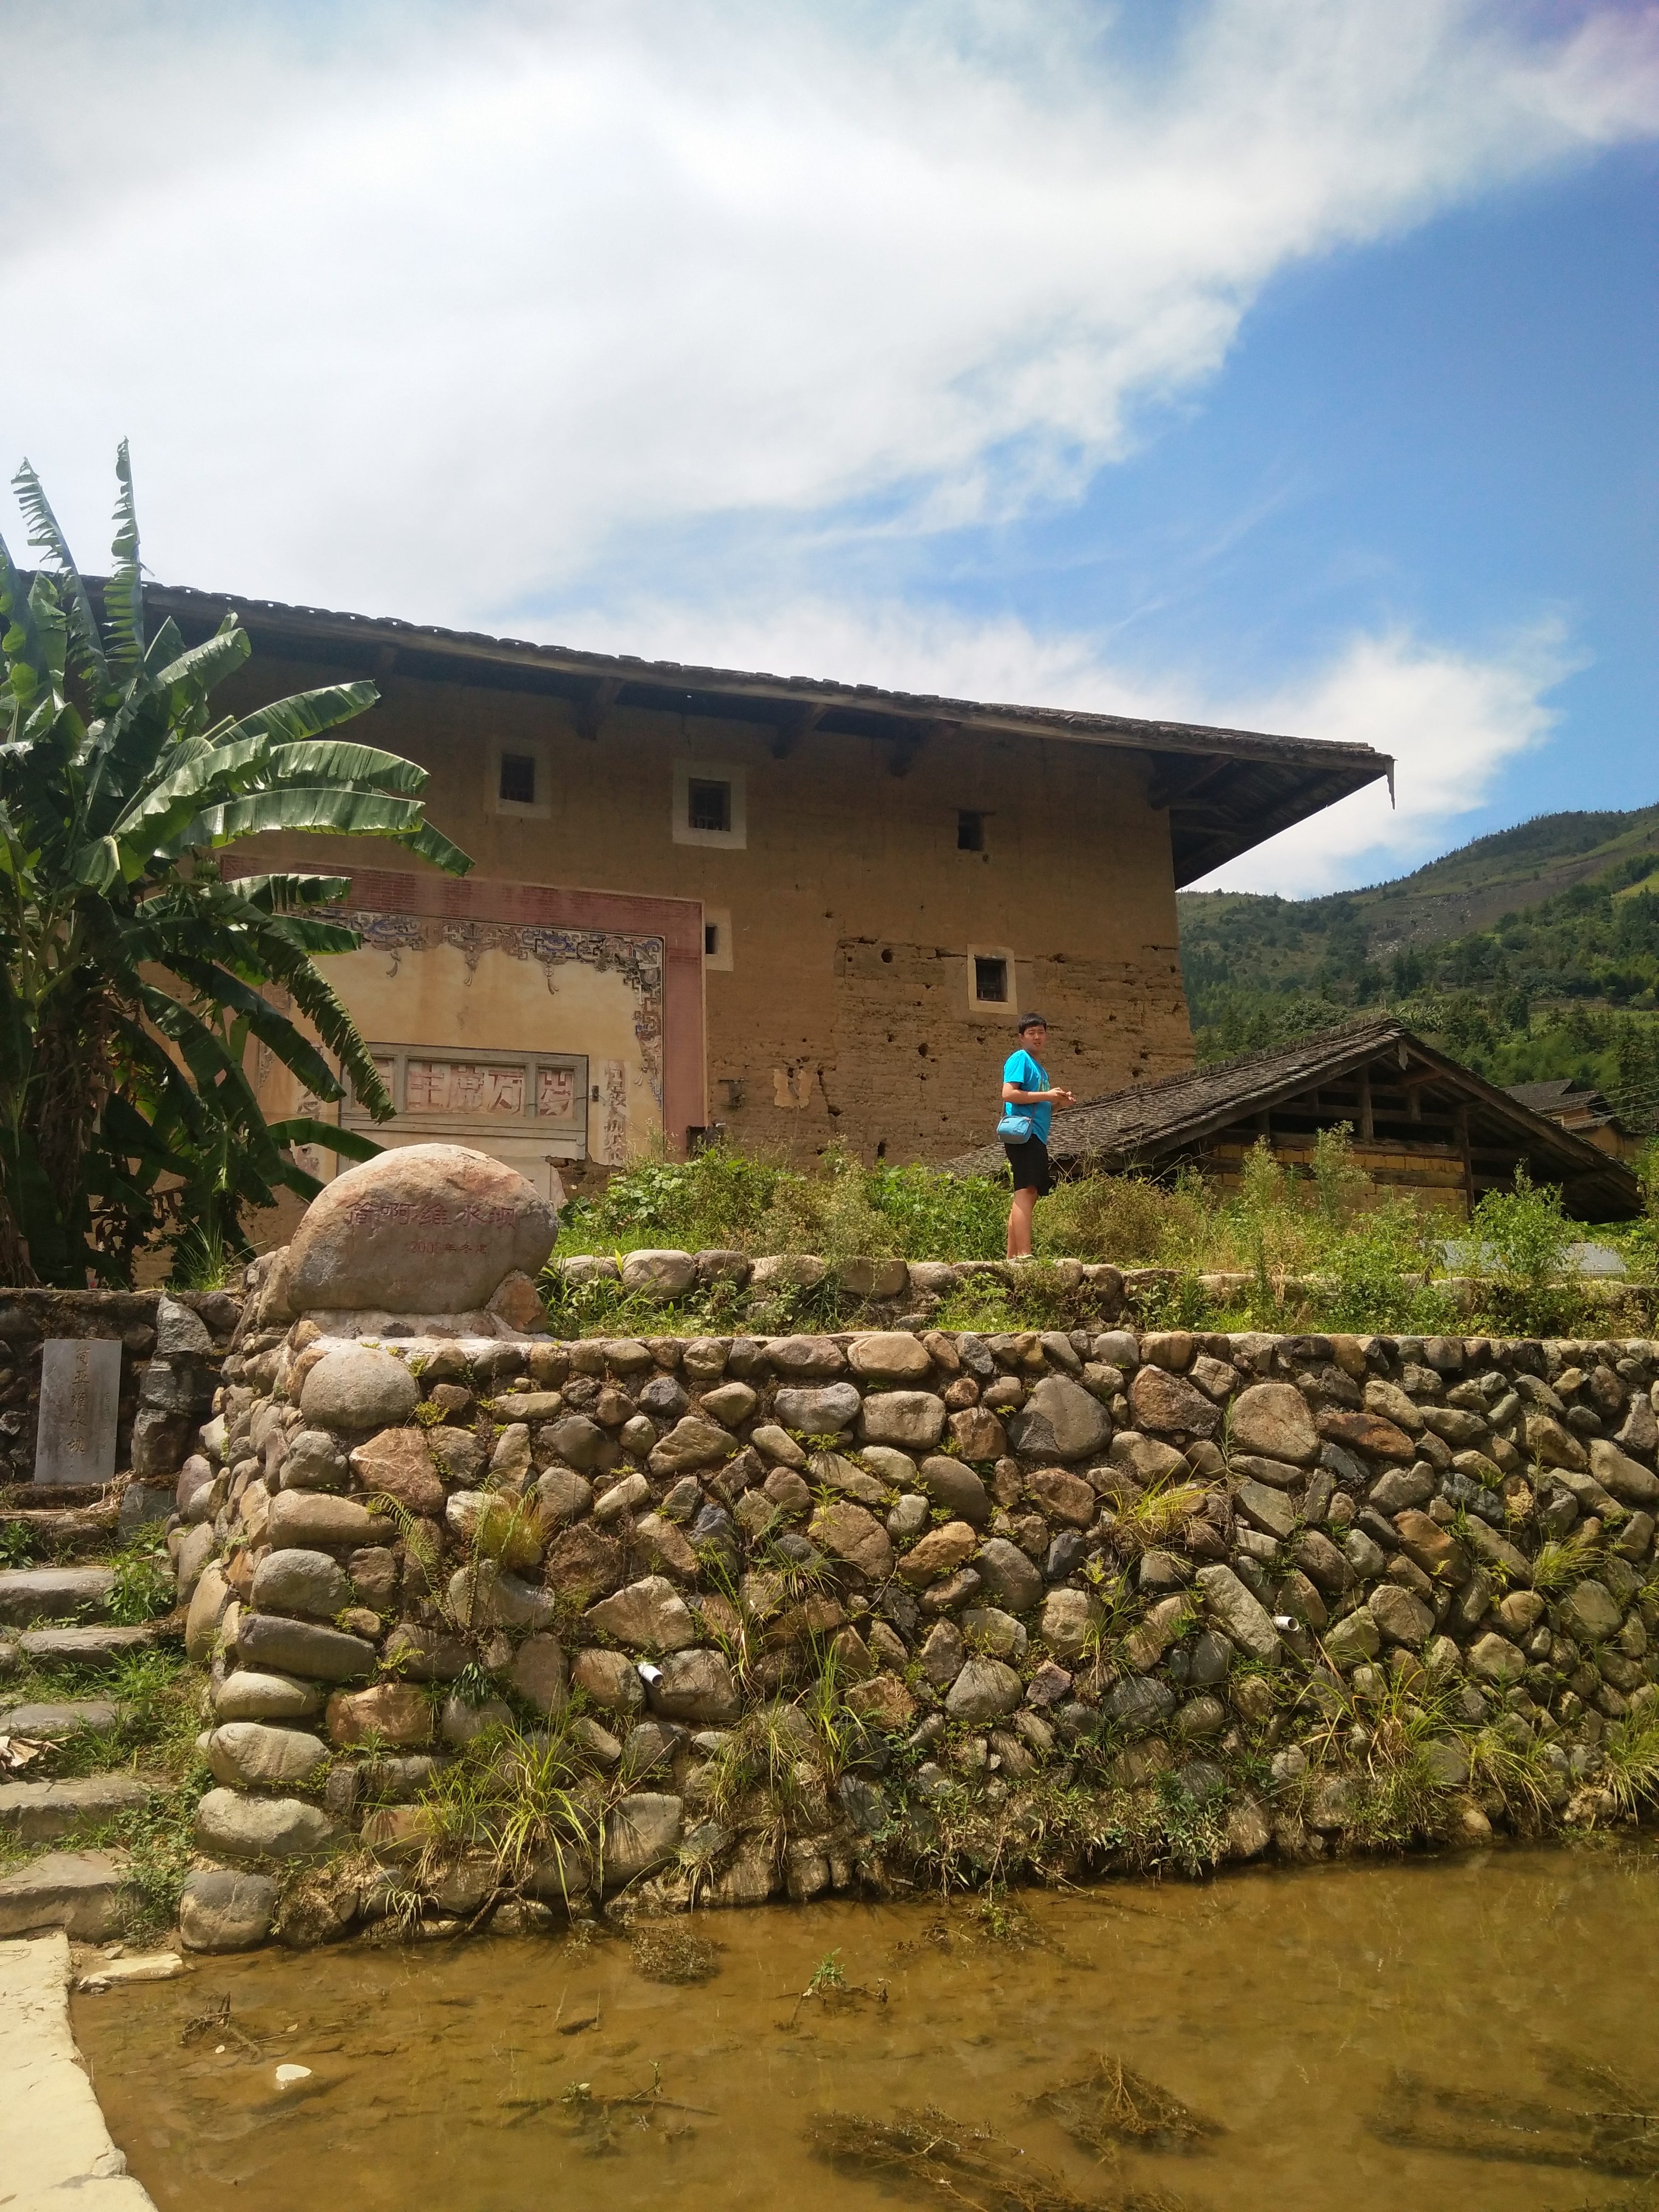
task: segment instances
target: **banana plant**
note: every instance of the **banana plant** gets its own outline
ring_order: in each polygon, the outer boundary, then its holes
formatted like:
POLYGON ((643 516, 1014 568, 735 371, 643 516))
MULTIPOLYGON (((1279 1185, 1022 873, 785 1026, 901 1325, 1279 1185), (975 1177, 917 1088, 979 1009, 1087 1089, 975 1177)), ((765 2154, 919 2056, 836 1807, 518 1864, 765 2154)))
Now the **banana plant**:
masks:
POLYGON ((243 1210, 272 1205, 280 1188, 313 1196, 319 1185, 291 1157, 295 1146, 323 1146, 356 1159, 379 1151, 373 1140, 313 1117, 267 1122, 246 1067, 260 1048, 282 1062, 318 1102, 339 1101, 349 1086, 376 1121, 392 1111, 365 1040, 316 963, 360 942, 331 911, 349 890, 349 878, 295 872, 226 873, 219 855, 244 839, 274 831, 381 837, 455 875, 472 863, 424 818, 425 771, 406 759, 335 733, 377 702, 370 683, 332 684, 235 715, 214 715, 210 694, 249 658, 250 640, 232 613, 206 641, 188 647, 171 619, 149 632, 130 461, 120 446, 111 574, 94 590, 79 574, 37 475, 26 461, 12 481, 40 565, 23 572, 0 537, 0 1281, 74 1287, 130 1283, 135 1253, 149 1241, 205 1234, 246 1251, 243 1210))

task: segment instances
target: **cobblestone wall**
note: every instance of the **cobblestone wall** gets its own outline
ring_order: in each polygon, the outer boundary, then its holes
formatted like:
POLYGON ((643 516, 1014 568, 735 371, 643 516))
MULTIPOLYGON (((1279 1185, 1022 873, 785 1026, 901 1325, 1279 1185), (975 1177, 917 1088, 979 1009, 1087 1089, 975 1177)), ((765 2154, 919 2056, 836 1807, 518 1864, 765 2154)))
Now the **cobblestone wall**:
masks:
POLYGON ((638 1884, 659 1902, 742 1903, 904 1882, 932 1866, 1079 1873, 1157 1860, 1213 1861, 1613 1816, 1633 1744, 1659 1702, 1654 1561, 1656 1345, 1103 1332, 980 1337, 903 1329, 793 1338, 342 1341, 306 1322, 252 1338, 228 1362, 217 1412, 179 1477, 173 1548, 195 1655, 212 1667, 198 1843, 225 1875, 197 1874, 185 1903, 185 1936, 211 1948, 234 1891, 244 1942, 271 1923, 299 1942, 386 1913, 433 1829, 422 1792, 493 1723, 553 1739, 585 1769, 591 1833, 513 1872, 480 1850, 421 1866, 428 1914, 532 1919, 570 1897, 638 1884), (295 1887, 284 1870, 346 1844, 336 1877, 295 1887), (738 1759, 763 1730, 773 1765, 738 1759))

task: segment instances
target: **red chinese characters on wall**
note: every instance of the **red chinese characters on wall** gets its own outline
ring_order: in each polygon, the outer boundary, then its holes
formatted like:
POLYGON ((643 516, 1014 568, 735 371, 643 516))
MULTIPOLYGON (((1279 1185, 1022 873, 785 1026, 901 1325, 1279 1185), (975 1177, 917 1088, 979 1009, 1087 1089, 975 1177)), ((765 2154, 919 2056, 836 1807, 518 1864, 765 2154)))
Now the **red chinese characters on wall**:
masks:
POLYGON ((351 1207, 349 1218, 353 1228, 371 1233, 383 1228, 410 1227, 440 1229, 479 1228, 511 1230, 517 1218, 514 1207, 468 1201, 455 1206, 440 1200, 407 1201, 369 1198, 351 1207))

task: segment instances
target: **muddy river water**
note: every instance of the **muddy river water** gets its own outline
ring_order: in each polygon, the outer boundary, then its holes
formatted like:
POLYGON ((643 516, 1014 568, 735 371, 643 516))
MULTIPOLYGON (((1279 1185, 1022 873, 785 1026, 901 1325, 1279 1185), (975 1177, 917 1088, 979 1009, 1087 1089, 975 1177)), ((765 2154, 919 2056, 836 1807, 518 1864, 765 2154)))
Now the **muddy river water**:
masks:
POLYGON ((1659 1856, 1628 1841, 1289 1871, 1243 1870, 1206 1885, 1118 1883, 1072 1894, 1024 1893, 989 1923, 970 1901, 784 1907, 696 1917, 701 1956, 657 1958, 623 1933, 202 1960, 180 1980, 75 2000, 75 2027, 114 2136, 159 2205, 267 2212, 652 2212, 854 2211, 925 2203, 1068 2212, 1082 2208, 1499 2212, 1644 2205, 1659 2163, 1659 1856), (309 2069, 292 2087, 276 2085, 279 2065, 309 2069))

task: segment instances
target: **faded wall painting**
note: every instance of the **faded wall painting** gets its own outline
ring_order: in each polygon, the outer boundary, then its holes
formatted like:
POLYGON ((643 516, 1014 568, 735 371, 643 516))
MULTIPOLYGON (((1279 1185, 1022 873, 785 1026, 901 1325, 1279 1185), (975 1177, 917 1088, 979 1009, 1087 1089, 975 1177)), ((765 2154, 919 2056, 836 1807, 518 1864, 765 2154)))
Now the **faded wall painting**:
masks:
MULTIPOLYGON (((355 952, 328 957, 323 970, 369 1042, 397 1110, 395 1121, 378 1126, 351 1100, 343 1118, 385 1144, 444 1140, 473 1146, 514 1166, 556 1200, 559 1165, 588 1159, 616 1167, 684 1135, 669 1120, 670 1109, 684 1113, 685 1039, 671 1077, 671 929, 700 951, 701 909, 687 902, 634 902, 604 894, 561 893, 526 886, 444 884, 442 891, 465 893, 471 911, 433 913, 363 893, 410 888, 411 878, 357 877, 342 916, 363 940, 355 952), (528 917, 512 909, 542 901, 586 908, 580 920, 528 917), (603 924, 658 919, 630 909, 686 907, 657 930, 603 924)), ((267 1112, 319 1113, 285 1070, 261 1050, 257 1080, 267 1112)), ((324 1180, 334 1172, 333 1155, 313 1146, 302 1163, 324 1180)), ((700 975, 693 1037, 700 1117, 702 1030, 700 975)), ((687 1018, 682 960, 680 1027, 687 1018)))

